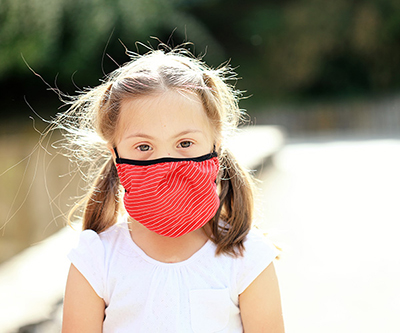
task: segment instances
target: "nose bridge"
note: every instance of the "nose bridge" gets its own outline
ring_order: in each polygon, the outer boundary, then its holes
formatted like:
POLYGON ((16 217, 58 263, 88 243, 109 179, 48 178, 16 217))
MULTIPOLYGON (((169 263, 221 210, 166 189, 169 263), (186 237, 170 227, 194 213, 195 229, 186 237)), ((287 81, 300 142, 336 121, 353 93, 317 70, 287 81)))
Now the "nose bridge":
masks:
POLYGON ((170 144, 168 144, 167 140, 163 140, 159 145, 157 150, 157 154, 156 158, 171 157, 173 157, 173 146, 172 148, 170 144))

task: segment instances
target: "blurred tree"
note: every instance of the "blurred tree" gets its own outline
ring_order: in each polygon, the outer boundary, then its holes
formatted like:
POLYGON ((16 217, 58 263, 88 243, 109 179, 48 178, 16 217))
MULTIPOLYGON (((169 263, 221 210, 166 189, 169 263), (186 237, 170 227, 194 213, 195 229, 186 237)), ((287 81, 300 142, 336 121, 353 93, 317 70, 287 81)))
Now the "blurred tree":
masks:
POLYGON ((240 66, 240 72, 245 74, 246 82, 245 86, 262 102, 273 99, 304 98, 331 96, 353 96, 359 94, 381 93, 400 88, 400 0, 347 1, 343 0, 330 1, 314 0, 255 0, 246 2, 235 0, 210 0, 206 3, 199 3, 190 9, 207 25, 226 50, 240 66))
POLYGON ((147 41, 153 35, 165 42, 178 43, 187 40, 193 41, 196 46, 195 54, 206 53, 206 61, 216 66, 231 56, 233 66, 240 66, 237 72, 246 79, 243 85, 255 97, 250 100, 262 103, 273 100, 299 99, 332 96, 350 96, 386 92, 400 88, 400 0, 345 1, 297 0, 253 0, 249 1, 225 0, 0 0, 0 88, 11 98, 15 89, 21 89, 22 84, 41 99, 43 87, 29 70, 22 59, 21 54, 32 68, 50 82, 58 75, 57 81, 62 90, 71 92, 73 80, 79 87, 96 84, 103 73, 111 70, 128 59, 124 54, 119 39, 130 49, 134 51, 136 41, 147 41), (113 60, 101 58, 110 37, 107 52, 113 60), (174 38, 169 37, 176 27, 174 38))
MULTIPOLYGON (((178 27, 175 39, 182 42, 187 38, 195 39, 197 48, 205 50, 208 44, 213 50, 213 55, 222 59, 221 54, 222 50, 205 27, 194 17, 181 11, 182 1, 177 0, 30 0, 0 0, 0 87, 10 101, 25 88, 34 96, 42 97, 46 86, 37 83, 41 82, 29 70, 27 64, 53 86, 57 85, 64 91, 76 90, 73 85, 82 86, 97 84, 99 78, 128 60, 121 43, 126 44, 128 48, 135 51, 135 41, 146 41, 153 35, 166 43, 174 30, 178 27), (111 61, 107 56, 102 59, 104 50, 110 55, 111 61), (191 32, 185 36, 186 30, 191 32)), ((153 47, 157 47, 157 42, 153 41, 153 47)))

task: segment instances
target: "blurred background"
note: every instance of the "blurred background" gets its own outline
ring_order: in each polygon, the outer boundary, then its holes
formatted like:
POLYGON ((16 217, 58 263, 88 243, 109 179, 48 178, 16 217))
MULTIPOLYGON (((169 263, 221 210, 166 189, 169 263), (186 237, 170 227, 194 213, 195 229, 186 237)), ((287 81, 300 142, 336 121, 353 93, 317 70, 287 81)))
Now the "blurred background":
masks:
POLYGON ((287 314, 288 330, 294 332, 338 332, 387 332, 400 332, 400 326, 394 320, 395 311, 400 309, 400 292, 396 281, 400 278, 397 240, 400 218, 398 211, 400 148, 400 3, 396 0, 349 1, 293 0, 228 0, 0 0, 0 153, 0 262, 6 262, 26 248, 43 240, 65 225, 65 215, 83 187, 68 160, 59 155, 51 145, 59 139, 57 132, 41 143, 39 134, 47 126, 46 120, 64 110, 55 89, 72 96, 79 90, 96 85, 103 76, 129 60, 124 48, 141 53, 146 52, 146 47, 157 48, 158 40, 173 46, 190 41, 194 44, 187 47, 214 68, 228 60, 241 78, 236 85, 244 94, 240 106, 248 111, 252 125, 277 125, 286 136, 286 144, 257 175, 262 180, 260 214, 263 226, 274 231, 276 239, 285 243, 281 264, 283 304, 287 314))

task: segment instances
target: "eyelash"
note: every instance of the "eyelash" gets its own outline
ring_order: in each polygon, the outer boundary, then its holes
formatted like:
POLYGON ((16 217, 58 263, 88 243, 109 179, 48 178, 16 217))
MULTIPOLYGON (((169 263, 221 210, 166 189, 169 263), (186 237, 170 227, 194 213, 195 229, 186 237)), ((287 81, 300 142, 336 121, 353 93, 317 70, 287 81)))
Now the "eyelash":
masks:
POLYGON ((153 149, 149 146, 151 145, 144 144, 142 144, 138 146, 135 148, 142 152, 146 152, 151 150, 153 149), (140 147, 148 147, 148 149, 144 150, 140 149, 140 147))
MULTIPOLYGON (((135 148, 141 152, 147 152, 152 150, 152 147, 150 145, 146 144, 143 144, 139 145, 135 148), (148 148, 146 149, 140 149, 144 147, 148 148)), ((186 140, 185 141, 181 141, 178 145, 179 149, 180 148, 186 149, 190 147, 194 144, 192 141, 186 140), (184 144, 189 144, 189 145, 185 147, 181 145, 184 144)))
POLYGON ((178 146, 181 146, 179 147, 186 149, 184 148, 188 148, 193 145, 193 142, 187 140, 185 141, 180 142, 178 146), (190 144, 186 147, 183 147, 182 144, 183 143, 188 143, 190 144))

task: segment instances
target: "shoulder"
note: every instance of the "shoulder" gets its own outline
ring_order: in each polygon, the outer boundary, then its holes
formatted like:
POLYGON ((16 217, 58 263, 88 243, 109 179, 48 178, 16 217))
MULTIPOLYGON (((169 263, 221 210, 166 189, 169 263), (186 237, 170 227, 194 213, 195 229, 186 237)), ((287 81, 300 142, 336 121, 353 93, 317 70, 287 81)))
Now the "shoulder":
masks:
POLYGON ((115 245, 115 243, 124 241, 127 234, 129 234, 129 228, 125 220, 123 220, 110 227, 106 230, 98 234, 98 237, 105 247, 106 246, 111 246, 115 245))
POLYGON ((98 254, 100 254, 107 250, 114 245, 117 241, 122 241, 124 234, 125 230, 127 230, 127 225, 123 221, 122 223, 118 223, 110 227, 106 230, 100 233, 96 233, 95 231, 88 229, 82 231, 79 236, 79 240, 77 246, 73 250, 80 252, 84 251, 95 252, 98 254))
POLYGON ((271 261, 277 257, 279 253, 278 249, 274 246, 270 239, 259 230, 255 228, 252 228, 246 237, 244 244, 244 252, 242 258, 245 260, 251 260, 254 256, 258 259, 268 260, 271 261))
POLYGON ((237 280, 241 317, 245 332, 284 332, 279 286, 274 266, 273 261, 279 253, 276 247, 259 230, 255 229, 250 232, 245 243, 246 248, 237 273, 237 280))
POLYGON ((273 263, 270 263, 257 277, 239 296, 240 312, 244 331, 249 332, 272 332, 281 333, 285 332, 284 327, 281 302, 279 286, 273 263))
POLYGON ((122 243, 124 232, 124 225, 118 223, 99 234, 92 230, 83 230, 80 234, 78 244, 68 253, 68 258, 80 273, 86 278, 98 295, 102 298, 104 298, 104 278, 108 263, 109 258, 111 258, 113 253, 118 247, 118 243, 122 243))
POLYGON ((278 256, 279 252, 269 239, 258 230, 253 228, 248 234, 244 243, 244 250, 243 255, 236 258, 235 263, 236 277, 238 292, 240 295, 272 262, 278 256))

